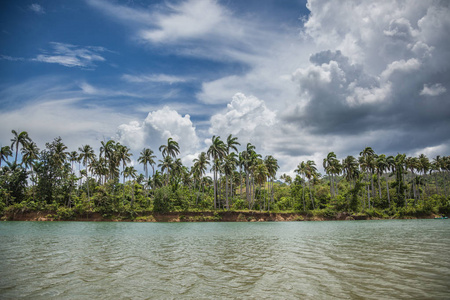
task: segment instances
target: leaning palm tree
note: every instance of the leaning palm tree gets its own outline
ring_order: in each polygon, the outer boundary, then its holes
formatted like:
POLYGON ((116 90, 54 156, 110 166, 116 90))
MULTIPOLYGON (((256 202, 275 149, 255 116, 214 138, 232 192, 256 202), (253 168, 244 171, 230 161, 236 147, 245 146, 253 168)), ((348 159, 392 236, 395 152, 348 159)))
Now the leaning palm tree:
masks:
POLYGON ((2 161, 7 162, 9 156, 12 156, 12 152, 10 146, 4 146, 0 148, 0 168, 1 166, 2 161))
POLYGON ((11 150, 14 150, 15 148, 15 161, 14 159, 15 164, 17 164, 17 160, 19 148, 19 144, 23 147, 29 142, 31 141, 26 131, 23 131, 19 133, 17 131, 13 130, 12 131, 12 132, 14 136, 11 140, 11 150))

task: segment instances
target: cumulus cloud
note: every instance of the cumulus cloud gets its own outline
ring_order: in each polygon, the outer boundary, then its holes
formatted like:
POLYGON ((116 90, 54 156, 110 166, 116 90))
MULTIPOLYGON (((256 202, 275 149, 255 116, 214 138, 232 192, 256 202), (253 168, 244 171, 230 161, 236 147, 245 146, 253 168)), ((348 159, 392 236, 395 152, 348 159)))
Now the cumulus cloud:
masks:
POLYGON ((126 145, 130 146, 133 150, 138 151, 145 147, 150 147, 156 152, 160 145, 167 144, 167 139, 171 137, 179 143, 180 149, 182 156, 190 154, 196 151, 199 146, 199 140, 194 126, 189 115, 182 116, 176 111, 166 106, 164 108, 150 112, 143 122, 134 121, 118 126, 117 135, 117 140, 126 145))
POLYGON ((210 121, 211 125, 209 129, 210 135, 216 135, 224 137, 228 136, 230 133, 236 136, 244 143, 250 142, 262 148, 265 148, 264 138, 269 136, 275 126, 277 122, 276 112, 268 109, 264 101, 252 96, 247 96, 241 93, 237 93, 232 98, 225 111, 216 114, 212 116, 210 121))
MULTIPOLYGON (((356 3, 352 1, 344 1, 338 5, 328 1, 308 1, 311 14, 306 22, 303 34, 325 49, 310 56, 310 65, 297 69, 293 74, 293 82, 297 84, 299 96, 282 114, 283 121, 307 128, 309 133, 339 137, 344 144, 351 136, 374 135, 372 142, 380 148, 395 151, 424 147, 441 143, 445 127, 450 125, 450 108, 448 102, 425 103, 421 96, 443 97, 448 87, 447 84, 429 84, 439 78, 450 78, 449 71, 442 71, 442 66, 436 67, 435 59, 445 57, 450 53, 448 43, 441 42, 448 29, 448 20, 438 10, 450 12, 448 6, 438 2, 429 1, 411 2, 406 5, 390 1, 363 1, 356 3), (411 131, 415 132, 415 137, 410 136, 411 131), (390 142, 395 135, 395 142, 390 142), (429 27, 435 30, 432 34, 429 27)), ((448 61, 441 61, 448 67, 448 61)))
POLYGON ((51 54, 43 53, 45 54, 40 54, 32 60, 40 62, 61 64, 60 65, 68 67, 80 67, 82 68, 95 67, 95 62, 101 62, 106 61, 104 57, 99 54, 108 50, 101 47, 92 47, 94 46, 83 47, 64 43, 52 42, 51 45, 53 49, 51 54))

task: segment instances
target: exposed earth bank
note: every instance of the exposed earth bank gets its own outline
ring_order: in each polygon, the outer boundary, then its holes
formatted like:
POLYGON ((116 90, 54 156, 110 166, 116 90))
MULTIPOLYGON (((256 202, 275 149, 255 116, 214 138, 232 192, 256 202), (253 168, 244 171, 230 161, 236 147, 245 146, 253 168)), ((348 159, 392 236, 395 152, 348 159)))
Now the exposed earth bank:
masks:
MULTIPOLYGON (((41 211, 37 212, 17 212, 5 215, 0 219, 12 221, 107 221, 144 222, 215 222, 219 221, 228 222, 252 222, 275 221, 314 221, 337 220, 377 220, 382 218, 365 215, 346 213, 339 213, 334 216, 315 216, 311 214, 289 213, 275 213, 251 211, 245 211, 241 212, 237 211, 198 212, 177 212, 159 213, 141 214, 134 216, 116 214, 110 215, 102 215, 98 213, 92 213, 64 218, 59 217, 55 212, 47 211, 41 211)), ((405 216, 401 219, 432 219, 439 216, 431 214, 418 217, 405 216)))

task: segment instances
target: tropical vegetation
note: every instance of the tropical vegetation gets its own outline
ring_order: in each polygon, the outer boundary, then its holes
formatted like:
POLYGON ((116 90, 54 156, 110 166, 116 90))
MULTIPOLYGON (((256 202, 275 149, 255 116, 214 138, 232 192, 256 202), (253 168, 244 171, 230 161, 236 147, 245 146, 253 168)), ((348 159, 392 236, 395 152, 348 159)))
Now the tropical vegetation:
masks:
POLYGON ((159 147, 162 159, 158 160, 155 151, 144 147, 135 161, 143 166, 144 174, 139 174, 133 163, 131 149, 114 140, 101 141, 97 153, 91 145, 82 145, 76 150, 70 151, 59 136, 40 149, 25 131, 19 133, 12 129, 11 144, 0 148, 0 214, 5 215, 16 212, 41 211, 54 212, 59 218, 68 219, 84 214, 99 213, 105 218, 121 215, 131 218, 153 213, 197 211, 247 211, 292 212, 332 217, 344 212, 355 215, 367 215, 375 217, 417 217, 435 214, 448 214, 450 210, 449 182, 450 156, 437 156, 431 160, 424 154, 412 158, 404 154, 390 155, 378 154, 370 147, 363 148, 358 157, 350 156, 339 159, 333 151, 323 159, 322 164, 325 174, 320 174, 314 160, 300 161, 292 176, 283 173, 277 180, 278 160, 270 155, 263 157, 251 143, 247 143, 242 151, 238 150, 241 145, 236 137, 230 135, 225 139, 213 135, 209 148, 194 159, 190 168, 184 165, 179 157, 180 145, 170 137, 166 144, 159 147))

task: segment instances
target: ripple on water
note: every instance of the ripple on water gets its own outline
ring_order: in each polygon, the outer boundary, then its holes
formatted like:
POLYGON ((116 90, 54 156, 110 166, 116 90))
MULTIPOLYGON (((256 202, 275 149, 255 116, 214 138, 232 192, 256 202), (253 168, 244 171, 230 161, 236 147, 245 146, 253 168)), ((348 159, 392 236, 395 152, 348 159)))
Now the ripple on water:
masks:
POLYGON ((450 299, 450 263, 447 249, 450 245, 450 222, 435 222, 431 220, 409 220, 404 221, 256 223, 188 223, 172 224, 134 223, 0 222, 0 296, 6 299, 28 298, 37 299, 109 299, 113 298, 174 299, 178 298, 195 299, 219 298, 346 299, 421 298, 450 299))

